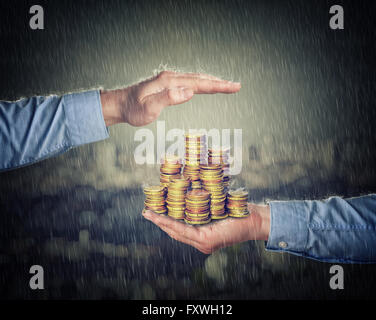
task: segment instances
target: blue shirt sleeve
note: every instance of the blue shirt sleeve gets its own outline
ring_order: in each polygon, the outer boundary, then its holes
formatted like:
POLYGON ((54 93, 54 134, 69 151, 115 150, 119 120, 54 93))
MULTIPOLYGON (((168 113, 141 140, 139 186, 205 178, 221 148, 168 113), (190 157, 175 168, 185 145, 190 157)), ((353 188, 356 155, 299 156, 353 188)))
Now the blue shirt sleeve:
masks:
POLYGON ((73 147, 105 139, 109 136, 103 117, 99 91, 95 90, 81 93, 69 94, 63 96, 35 97, 24 99, 14 102, 8 102, 0 101, 0 171, 7 170, 27 165, 64 152, 73 147))
POLYGON ((265 248, 271 251, 288 252, 296 255, 310 258, 321 261, 335 263, 376 263, 376 195, 371 195, 347 199, 333 197, 323 201, 278 201, 270 202, 271 222, 269 237, 265 248))

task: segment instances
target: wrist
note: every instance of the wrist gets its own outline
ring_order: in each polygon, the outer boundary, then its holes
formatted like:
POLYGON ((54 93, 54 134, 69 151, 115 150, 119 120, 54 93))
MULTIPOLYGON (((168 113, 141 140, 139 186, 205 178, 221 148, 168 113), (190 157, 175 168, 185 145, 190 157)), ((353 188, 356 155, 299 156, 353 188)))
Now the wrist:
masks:
POLYGON ((267 241, 269 236, 270 228, 270 205, 259 205, 249 204, 249 209, 250 213, 249 220, 249 240, 260 240, 267 241))
POLYGON ((119 90, 103 91, 100 92, 100 96, 102 108, 103 115, 106 126, 109 126, 124 122, 125 121, 122 110, 122 106, 124 105, 125 97, 125 92, 124 88, 119 90))
POLYGON ((260 206, 259 210, 259 214, 261 218, 261 223, 259 239, 257 240, 262 240, 267 241, 269 237, 270 229, 270 206, 268 205, 264 205, 266 206, 260 206))

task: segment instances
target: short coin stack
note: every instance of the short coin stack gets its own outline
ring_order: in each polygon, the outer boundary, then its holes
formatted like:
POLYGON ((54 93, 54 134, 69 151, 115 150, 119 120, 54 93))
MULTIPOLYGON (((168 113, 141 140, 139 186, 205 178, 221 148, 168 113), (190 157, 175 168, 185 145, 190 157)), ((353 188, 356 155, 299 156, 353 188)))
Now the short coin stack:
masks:
POLYGON ((206 135, 198 133, 196 134, 185 134, 185 164, 184 168, 183 173, 185 177, 190 179, 192 183, 192 189, 197 189, 201 188, 200 177, 200 163, 206 163, 206 135))
POLYGON ((162 186, 167 187, 168 187, 171 178, 181 177, 180 176, 182 165, 179 157, 172 155, 166 155, 162 161, 162 163, 160 169, 160 182, 162 186))
POLYGON ((168 187, 167 201, 168 216, 177 219, 184 219, 185 215, 185 195, 190 185, 190 180, 183 177, 177 178, 171 178, 168 187))
POLYGON ((247 206, 248 192, 241 190, 236 190, 234 191, 229 191, 227 195, 227 199, 226 208, 229 216, 232 217, 241 218, 249 216, 249 212, 247 206))
POLYGON ((222 148, 215 149, 213 148, 208 150, 208 163, 211 164, 221 164, 223 171, 223 183, 224 187, 228 187, 230 178, 229 175, 229 168, 230 166, 229 161, 229 157, 230 149, 228 148, 222 148))
POLYGON ((166 189, 162 186, 150 186, 144 188, 144 192, 146 196, 145 203, 144 201, 145 209, 146 210, 150 210, 160 214, 166 214, 167 210, 165 204, 165 193, 166 189))
POLYGON ((191 184, 191 188, 194 189, 201 189, 202 187, 200 180, 194 180, 196 181, 192 181, 191 184))
POLYGON ((207 191, 203 190, 192 190, 187 193, 185 198, 186 204, 186 212, 185 210, 186 215, 184 221, 189 224, 196 225, 208 224, 211 220, 210 213, 210 195, 207 191))
POLYGON ((225 210, 226 199, 226 195, 225 190, 223 184, 223 172, 221 164, 209 164, 205 165, 200 165, 200 179, 204 189, 210 193, 211 205, 210 210, 212 219, 223 219, 228 217, 228 216, 225 210))

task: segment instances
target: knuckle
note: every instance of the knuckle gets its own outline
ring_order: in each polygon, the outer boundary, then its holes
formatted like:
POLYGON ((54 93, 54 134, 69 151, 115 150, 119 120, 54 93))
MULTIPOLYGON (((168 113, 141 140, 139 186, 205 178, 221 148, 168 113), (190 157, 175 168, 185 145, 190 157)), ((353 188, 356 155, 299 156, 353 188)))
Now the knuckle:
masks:
POLYGON ((201 242, 205 244, 210 243, 211 239, 210 238, 210 234, 206 232, 200 232, 200 238, 201 242))
POLYGON ((197 249, 199 250, 199 251, 205 254, 210 254, 212 253, 212 249, 208 246, 203 246, 197 249))
POLYGON ((145 109, 145 114, 147 118, 154 118, 158 117, 158 112, 153 108, 149 106, 145 109))
POLYGON ((171 233, 169 233, 169 236, 173 239, 177 241, 178 241, 178 239, 176 235, 171 233))
POLYGON ((159 79, 165 79, 170 77, 173 73, 174 72, 168 71, 163 71, 159 73, 157 77, 159 79))
POLYGON ((167 90, 167 94, 168 100, 172 101, 176 99, 176 94, 175 92, 171 90, 167 90))

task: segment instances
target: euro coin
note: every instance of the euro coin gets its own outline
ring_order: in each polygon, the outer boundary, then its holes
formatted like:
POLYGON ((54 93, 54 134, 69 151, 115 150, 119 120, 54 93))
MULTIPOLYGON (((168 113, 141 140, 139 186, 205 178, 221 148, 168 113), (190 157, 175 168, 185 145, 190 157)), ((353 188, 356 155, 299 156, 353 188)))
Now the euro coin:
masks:
POLYGON ((194 200, 206 200, 210 198, 210 194, 206 191, 201 189, 199 190, 193 190, 187 193, 186 197, 189 199, 194 200))
POLYGON ((186 217, 185 219, 184 217, 184 221, 188 224, 195 225, 203 225, 209 223, 211 220, 211 218, 208 218, 204 220, 196 220, 198 221, 193 220, 188 217, 186 217))
POLYGON ((144 203, 144 207, 146 210, 150 210, 154 212, 159 214, 163 214, 167 212, 166 206, 165 199, 166 190, 164 186, 158 185, 159 186, 156 185, 152 186, 147 186, 144 188, 144 192, 146 197, 144 203))
POLYGON ((232 213, 228 213, 229 218, 230 217, 237 218, 244 218, 249 216, 250 214, 248 211, 247 213, 241 214, 232 213))
POLYGON ((233 190, 228 192, 228 197, 235 198, 243 198, 248 197, 248 193, 247 191, 239 190, 233 190))
POLYGON ((185 195, 187 191, 190 186, 190 180, 184 176, 180 175, 170 179, 167 190, 167 197, 166 202, 168 205, 167 207, 169 216, 175 219, 184 219, 185 215, 185 206, 186 204, 185 199, 185 195))
POLYGON ((229 217, 240 218, 246 217, 249 216, 248 205, 247 203, 248 199, 248 192, 240 189, 238 190, 232 190, 228 192, 226 203, 226 210, 229 216, 229 217))
POLYGON ((211 215, 211 219, 214 220, 218 220, 225 219, 230 215, 226 214, 222 214, 224 215, 211 215))
POLYGON ((167 187, 169 183, 171 178, 179 177, 181 173, 182 163, 180 162, 182 162, 180 158, 174 155, 167 155, 161 160, 160 175, 160 181, 161 185, 167 187))
POLYGON ((211 205, 210 210, 212 216, 225 216, 225 204, 226 196, 225 189, 223 185, 223 172, 221 164, 208 163, 200 165, 200 179, 202 186, 210 195, 211 201, 211 205))

